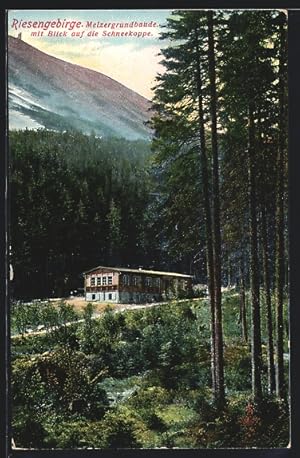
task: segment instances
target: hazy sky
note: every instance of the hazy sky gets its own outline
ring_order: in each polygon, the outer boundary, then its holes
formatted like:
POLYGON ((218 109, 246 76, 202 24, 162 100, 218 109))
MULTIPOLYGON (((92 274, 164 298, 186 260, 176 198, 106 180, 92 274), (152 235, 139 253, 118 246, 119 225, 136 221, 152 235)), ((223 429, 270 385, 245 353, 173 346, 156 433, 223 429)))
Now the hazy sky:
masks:
POLYGON ((8 14, 8 34, 16 37, 21 31, 23 40, 42 51, 66 61, 78 64, 101 72, 113 78, 146 97, 151 99, 151 91, 156 73, 163 70, 159 63, 161 57, 157 55, 163 44, 158 38, 162 25, 170 14, 170 10, 10 10, 8 14), (135 21, 140 23, 154 21, 160 25, 156 27, 135 27, 131 29, 115 28, 114 31, 150 32, 151 36, 143 38, 129 37, 113 37, 101 36, 103 31, 112 32, 111 26, 104 28, 86 28, 87 21, 105 23, 128 22, 135 21), (19 27, 25 21, 41 21, 59 21, 63 22, 64 20, 71 21, 81 21, 81 26, 67 31, 67 37, 48 36, 48 30, 63 32, 66 28, 49 28, 43 31, 43 36, 33 36, 43 28, 19 27), (98 32, 98 36, 87 36, 89 31, 98 32), (71 35, 76 32, 83 37, 71 35))

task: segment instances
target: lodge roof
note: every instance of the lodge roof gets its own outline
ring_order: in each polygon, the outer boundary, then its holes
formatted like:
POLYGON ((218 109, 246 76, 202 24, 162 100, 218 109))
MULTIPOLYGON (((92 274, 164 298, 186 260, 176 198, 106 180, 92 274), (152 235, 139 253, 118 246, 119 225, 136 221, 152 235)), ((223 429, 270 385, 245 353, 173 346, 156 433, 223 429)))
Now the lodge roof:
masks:
POLYGON ((147 270, 139 268, 140 269, 134 269, 121 267, 99 266, 97 266, 87 271, 83 272, 83 274, 87 274, 99 269, 104 269, 113 271, 121 273, 131 273, 144 274, 153 275, 166 276, 184 278, 194 278, 190 275, 173 272, 160 271, 152 270, 147 270))

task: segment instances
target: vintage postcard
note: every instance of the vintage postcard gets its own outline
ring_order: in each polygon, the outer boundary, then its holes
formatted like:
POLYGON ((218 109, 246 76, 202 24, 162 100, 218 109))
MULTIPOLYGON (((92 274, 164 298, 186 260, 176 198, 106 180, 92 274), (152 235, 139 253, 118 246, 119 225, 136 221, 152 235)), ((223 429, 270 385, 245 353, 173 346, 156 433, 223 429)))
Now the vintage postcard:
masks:
POLYGON ((10 303, 10 436, 12 450, 155 449, 221 449, 288 448, 290 443, 289 318, 289 262, 287 220, 288 182, 287 11, 274 9, 110 10, 23 10, 7 11, 7 55, 8 89, 10 303))

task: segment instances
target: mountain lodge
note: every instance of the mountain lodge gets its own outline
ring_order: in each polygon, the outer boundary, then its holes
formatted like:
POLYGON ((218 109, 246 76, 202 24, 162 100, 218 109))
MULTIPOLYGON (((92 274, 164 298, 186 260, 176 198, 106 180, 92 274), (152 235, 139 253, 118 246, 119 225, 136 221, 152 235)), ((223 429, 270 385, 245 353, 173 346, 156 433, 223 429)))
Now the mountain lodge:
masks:
POLYGON ((115 303, 142 303, 158 301, 170 299, 180 295, 185 296, 192 290, 192 276, 179 273, 140 269, 134 269, 119 267, 111 267, 99 266, 83 273, 84 277, 84 283, 85 297, 86 301, 114 302, 115 303))

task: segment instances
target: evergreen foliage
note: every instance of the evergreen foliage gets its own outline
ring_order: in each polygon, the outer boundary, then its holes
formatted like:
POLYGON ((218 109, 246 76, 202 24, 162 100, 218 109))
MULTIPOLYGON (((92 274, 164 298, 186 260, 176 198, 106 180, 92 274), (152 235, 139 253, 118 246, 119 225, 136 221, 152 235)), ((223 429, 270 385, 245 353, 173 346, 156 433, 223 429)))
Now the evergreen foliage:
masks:
POLYGON ((179 271, 194 274, 203 298, 164 304, 142 310, 117 313, 108 309, 96 320, 94 307, 89 303, 80 318, 67 303, 15 301, 12 305, 12 326, 21 336, 12 342, 13 435, 17 446, 34 447, 152 448, 157 447, 211 448, 226 447, 286 447, 289 441, 288 366, 284 352, 288 350, 287 154, 287 58, 286 15, 281 11, 263 10, 191 11, 173 11, 161 36, 163 72, 157 76, 151 123, 154 133, 152 144, 113 138, 101 139, 76 132, 57 133, 44 130, 10 133, 11 232, 12 260, 15 276, 12 286, 12 299, 66 296, 80 285, 82 271, 97 265, 118 265, 179 271), (46 335, 25 337, 29 327, 36 331, 41 324, 46 335))
POLYGON ((148 143, 141 141, 132 142, 118 139, 99 139, 93 136, 88 137, 78 132, 55 133, 44 130, 36 131, 14 131, 10 133, 11 228, 12 262, 15 273, 13 292, 14 298, 60 297, 69 295, 70 291, 83 285, 81 273, 96 265, 116 264, 136 266, 146 261, 149 247, 143 236, 145 225, 144 219, 149 200, 150 179, 147 165, 150 149, 148 143))

